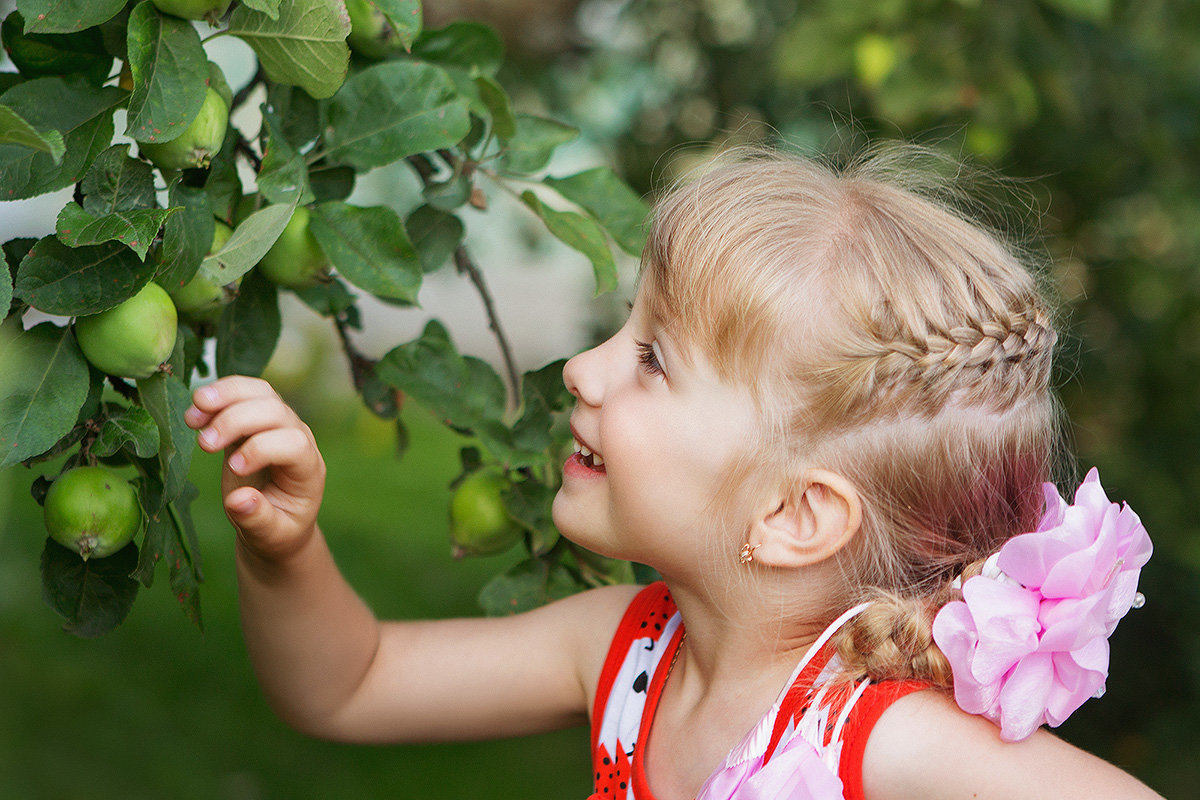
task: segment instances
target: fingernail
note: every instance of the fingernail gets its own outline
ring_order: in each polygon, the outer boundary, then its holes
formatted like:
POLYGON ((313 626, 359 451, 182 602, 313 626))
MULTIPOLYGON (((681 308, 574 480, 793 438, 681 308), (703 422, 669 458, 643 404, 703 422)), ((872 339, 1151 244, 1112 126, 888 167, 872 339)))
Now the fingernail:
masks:
POLYGON ((211 428, 206 428, 200 432, 198 438, 201 443, 207 446, 214 446, 217 441, 217 434, 215 430, 211 428))
POLYGON ((234 511, 241 514, 245 514, 251 512, 257 503, 254 497, 248 497, 241 501, 236 503, 231 506, 234 511))
POLYGON ((202 387, 196 391, 195 395, 197 399, 205 403, 214 403, 217 401, 218 397, 217 391, 211 387, 202 387))
POLYGON ((190 406, 185 412, 184 417, 186 423, 193 424, 198 423, 202 416, 203 412, 202 412, 194 406, 190 406))
POLYGON ((245 468, 246 464, 245 458, 239 453, 230 457, 228 463, 231 470, 235 472, 240 473, 245 468))

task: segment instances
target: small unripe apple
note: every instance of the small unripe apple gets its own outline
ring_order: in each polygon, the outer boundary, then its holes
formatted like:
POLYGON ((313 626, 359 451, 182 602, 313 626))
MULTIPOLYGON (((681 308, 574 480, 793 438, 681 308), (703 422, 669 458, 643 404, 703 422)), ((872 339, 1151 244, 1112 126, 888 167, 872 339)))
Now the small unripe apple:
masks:
POLYGON ((103 466, 81 466, 67 471, 56 479, 46 494, 44 508, 45 527, 51 538, 81 556, 84 560, 109 556, 127 545, 141 528, 142 514, 135 487, 117 473, 103 466))
POLYGON ((221 148, 228 124, 229 108, 220 94, 212 88, 207 88, 203 102, 197 115, 179 137, 163 143, 146 142, 140 145, 141 153, 162 170, 173 170, 208 166, 212 158, 221 148))
POLYGON ((262 274, 278 285, 294 289, 303 289, 315 285, 328 265, 328 260, 315 237, 309 228, 311 213, 307 206, 298 206, 279 238, 262 259, 257 267, 262 274))
MULTIPOLYGON (((180 316, 196 322, 213 322, 219 317, 222 309, 230 299, 230 294, 225 287, 216 283, 203 274, 198 272, 189 282, 177 287, 166 287, 180 316)), ((213 239, 208 252, 211 254, 221 249, 232 234, 233 228, 218 220, 215 223, 213 239)))
POLYGON ((188 19, 198 20, 203 19, 214 22, 222 16, 231 4, 231 0, 152 0, 153 4, 164 13, 188 19))
POLYGON ((519 541, 523 533, 521 526, 508 515, 503 499, 503 493, 509 484, 502 473, 485 469, 471 474, 460 483, 452 495, 450 509, 450 535, 455 556, 496 554, 508 549, 519 541))
POLYGON ((135 379, 145 378, 155 373, 173 350, 177 333, 177 313, 169 294, 157 284, 149 283, 137 294, 115 307, 94 315, 78 317, 75 322, 75 336, 87 360, 106 374, 135 379))

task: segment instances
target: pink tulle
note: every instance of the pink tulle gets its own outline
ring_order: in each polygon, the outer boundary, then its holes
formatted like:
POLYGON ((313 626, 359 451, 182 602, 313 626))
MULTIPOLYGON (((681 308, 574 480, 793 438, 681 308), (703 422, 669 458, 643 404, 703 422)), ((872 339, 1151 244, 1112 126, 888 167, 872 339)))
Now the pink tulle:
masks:
POLYGON ((964 710, 987 717, 1000 726, 1002 739, 1013 742, 1030 736, 1041 724, 1059 725, 1088 698, 1103 694, 1108 668, 1108 637, 1136 601, 1139 572, 1152 553, 1151 541, 1134 511, 1108 501, 1094 467, 1076 492, 1074 504, 1067 505, 1050 483, 1045 485, 1046 509, 1037 531, 1016 536, 1003 545, 995 561, 1000 574, 974 576, 962 586, 963 599, 946 604, 934 620, 933 637, 952 665, 956 701, 964 710))
POLYGON ((706 781, 696 800, 841 800, 843 796, 842 783, 838 777, 824 762, 813 746, 801 736, 795 734, 785 745, 776 750, 771 759, 764 765, 762 756, 718 770, 706 781))

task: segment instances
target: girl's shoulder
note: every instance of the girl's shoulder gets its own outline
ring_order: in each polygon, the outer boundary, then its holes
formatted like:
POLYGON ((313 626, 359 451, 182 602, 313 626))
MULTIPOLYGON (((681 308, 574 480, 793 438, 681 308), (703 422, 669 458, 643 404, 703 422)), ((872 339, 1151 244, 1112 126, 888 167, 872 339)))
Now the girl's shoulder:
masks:
POLYGON ((958 797, 1001 798, 1155 798, 1160 796, 1121 770, 1041 729, 1021 742, 1003 742, 998 727, 982 717, 961 711, 950 694, 937 688, 907 694, 888 705, 873 728, 864 752, 862 772, 866 800, 929 799, 958 797))

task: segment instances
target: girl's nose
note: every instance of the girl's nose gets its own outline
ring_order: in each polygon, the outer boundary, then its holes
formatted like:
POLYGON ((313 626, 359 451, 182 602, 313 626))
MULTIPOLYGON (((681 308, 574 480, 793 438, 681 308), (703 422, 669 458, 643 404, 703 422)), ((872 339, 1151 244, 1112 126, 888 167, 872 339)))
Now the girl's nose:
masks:
POLYGON ((563 379, 567 390, 581 402, 590 406, 599 406, 603 397, 602 370, 599 369, 603 344, 580 353, 568 360, 563 370, 563 379))

